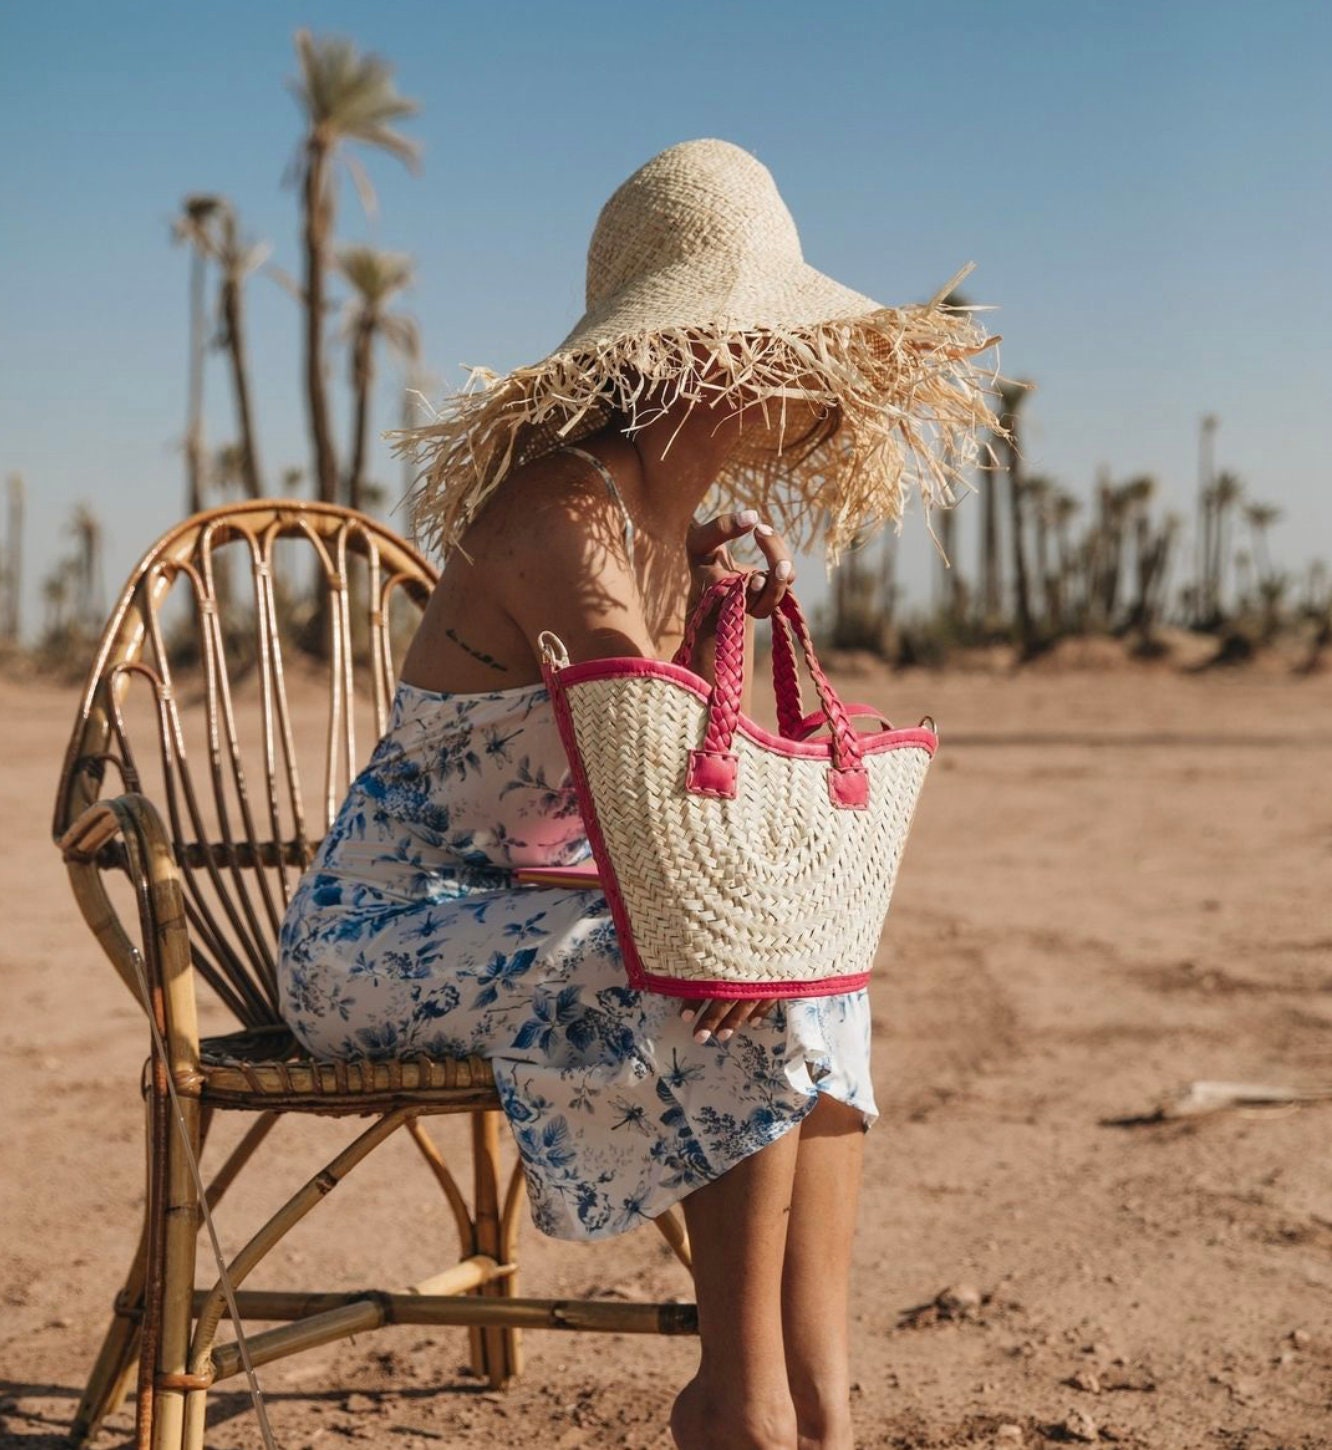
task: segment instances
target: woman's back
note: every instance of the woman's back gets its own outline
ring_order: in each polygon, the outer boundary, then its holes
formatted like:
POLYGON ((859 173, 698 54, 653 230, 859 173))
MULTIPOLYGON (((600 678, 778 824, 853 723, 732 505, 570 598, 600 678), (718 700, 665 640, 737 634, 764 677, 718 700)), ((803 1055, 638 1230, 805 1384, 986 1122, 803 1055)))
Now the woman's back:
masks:
POLYGON ((536 638, 543 627, 557 632, 575 658, 587 659, 609 654, 660 656, 671 653, 683 632, 689 566, 682 546, 666 547, 635 520, 642 517, 636 451, 624 439, 609 433, 592 441, 594 448, 568 447, 547 455, 512 474, 488 501, 449 560, 403 665, 403 679, 435 692, 477 692, 518 686, 541 678, 536 638))

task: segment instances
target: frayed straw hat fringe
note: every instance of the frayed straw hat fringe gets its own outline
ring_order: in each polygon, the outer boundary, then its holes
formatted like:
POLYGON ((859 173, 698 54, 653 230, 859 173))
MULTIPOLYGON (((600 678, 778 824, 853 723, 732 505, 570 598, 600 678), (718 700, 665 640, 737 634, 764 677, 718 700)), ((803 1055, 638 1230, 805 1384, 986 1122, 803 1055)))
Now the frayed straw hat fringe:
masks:
POLYGON ((409 504, 417 540, 447 557, 499 484, 516 468, 599 430, 618 414, 631 434, 678 401, 744 403, 739 441, 704 502, 703 513, 750 506, 777 523, 797 549, 822 542, 829 570, 856 535, 902 517, 911 491, 918 491, 925 512, 955 504, 979 455, 981 433, 1003 431, 987 400, 1003 380, 974 360, 999 342, 973 319, 978 307, 950 305, 944 300, 970 270, 969 264, 928 303, 886 308, 804 263, 793 223, 765 166, 731 142, 699 140, 668 148, 630 177, 603 207, 588 254, 588 312, 547 358, 504 375, 471 366, 467 384, 422 426, 390 432, 394 453, 419 465, 409 504), (820 427, 837 410, 841 426, 820 427))

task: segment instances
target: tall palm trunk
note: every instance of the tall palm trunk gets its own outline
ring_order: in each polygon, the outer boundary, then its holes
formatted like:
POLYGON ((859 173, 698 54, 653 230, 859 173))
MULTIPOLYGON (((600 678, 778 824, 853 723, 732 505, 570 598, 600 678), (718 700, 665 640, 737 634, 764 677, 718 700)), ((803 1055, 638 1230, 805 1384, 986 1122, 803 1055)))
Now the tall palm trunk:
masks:
POLYGON ((948 619, 956 619, 959 612, 960 582, 955 554, 956 516, 954 509, 945 507, 940 514, 940 541, 947 563, 942 558, 938 558, 938 565, 942 608, 948 619))
POLYGON ((1008 487, 1012 559, 1014 572, 1016 624, 1019 642, 1025 652, 1034 642, 1034 627, 1031 606, 1026 547, 1026 501, 1019 440, 1019 410, 1028 390, 1025 384, 1013 384, 1003 388, 1001 421, 1008 436, 1002 441, 1008 487))
POLYGON ((1019 639, 1024 649, 1030 647, 1034 633, 1030 596, 1025 537, 1025 495, 1015 449, 1010 462, 1009 482, 1010 524, 1014 571, 1016 620, 1019 639))
POLYGON ((987 470, 982 473, 983 480, 980 579, 979 593, 983 623, 990 626, 1000 616, 1002 585, 1000 569, 998 507, 999 473, 987 470))
POLYGON ((373 386, 374 366, 373 352, 374 324, 372 317, 362 316, 357 325, 352 346, 352 379, 355 398, 352 460, 348 477, 347 500, 351 508, 359 510, 363 509, 364 473, 369 419, 370 399, 373 386))
POLYGON ((315 130, 308 141, 304 183, 304 230, 306 329, 306 390, 314 460, 316 495, 321 502, 338 502, 338 474, 329 417, 324 358, 326 257, 332 209, 327 176, 329 147, 322 135, 315 130))
POLYGON ((185 446, 187 478, 187 514, 197 513, 203 508, 204 474, 203 395, 206 341, 205 292, 205 257, 198 245, 191 247, 190 292, 190 344, 187 429, 185 446))
POLYGON ((1215 590, 1212 570, 1213 550, 1212 534, 1214 518, 1212 503, 1214 467, 1214 437, 1219 421, 1214 415, 1206 415, 1200 420, 1198 473, 1198 501, 1199 525, 1197 575, 1195 587, 1195 624, 1202 624, 1212 618, 1215 612, 1215 590))
POLYGON ((17 643, 21 635, 21 616, 24 513, 25 494, 22 476, 13 473, 7 481, 8 505, 4 579, 5 589, 3 636, 8 642, 17 643))
POLYGON ((256 500, 264 495, 252 412, 244 331, 241 279, 230 274, 223 280, 221 300, 226 343, 230 361, 240 437, 242 482, 249 497, 256 500))

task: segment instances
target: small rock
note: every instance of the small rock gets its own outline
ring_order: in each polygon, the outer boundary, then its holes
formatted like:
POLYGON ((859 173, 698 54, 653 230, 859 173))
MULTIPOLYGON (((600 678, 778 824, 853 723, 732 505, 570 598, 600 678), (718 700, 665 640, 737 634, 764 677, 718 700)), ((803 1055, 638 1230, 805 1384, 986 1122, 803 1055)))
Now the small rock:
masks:
POLYGON ((1289 1335, 1289 1339, 1294 1346, 1301 1349, 1308 1347, 1311 1341, 1311 1337, 1308 1331, 1298 1328, 1291 1331, 1289 1335))
POLYGON ((378 1403, 368 1395, 358 1392, 354 1392, 347 1395, 343 1403, 343 1407, 346 1412, 354 1414, 375 1412, 378 1408, 378 1403))
POLYGON ((960 1317, 978 1310, 982 1302, 982 1295, 976 1287, 968 1283, 959 1283, 948 1287, 937 1294, 935 1302, 940 1310, 951 1317, 960 1317))
POLYGON ((1127 1390, 1132 1391, 1150 1392, 1156 1390, 1156 1382, 1148 1371, 1139 1371, 1111 1369, 1100 1376, 1101 1387, 1103 1391, 1127 1390))
POLYGON ((1012 1423, 1002 1423, 995 1431, 995 1442, 1000 1445, 1010 1445, 1021 1444, 1023 1440, 1023 1432, 1020 1426, 1012 1423))
POLYGON ((1066 1383, 1075 1388, 1091 1394, 1099 1394, 1101 1390, 1101 1381, 1095 1372, 1085 1369, 1081 1369, 1067 1379, 1066 1383))
POLYGON ((1099 1437, 1097 1426, 1090 1416, 1078 1409, 1072 1409, 1058 1428, 1066 1438, 1087 1443, 1095 1442, 1099 1437))

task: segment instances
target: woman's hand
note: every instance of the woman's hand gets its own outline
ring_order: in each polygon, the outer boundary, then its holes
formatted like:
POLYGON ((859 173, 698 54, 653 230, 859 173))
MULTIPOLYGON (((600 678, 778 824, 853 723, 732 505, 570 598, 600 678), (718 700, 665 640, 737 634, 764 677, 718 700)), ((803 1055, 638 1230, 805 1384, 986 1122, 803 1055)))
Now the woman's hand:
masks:
POLYGON ((736 513, 719 514, 704 522, 690 521, 686 542, 691 578, 686 618, 690 617, 701 596, 712 582, 743 570, 731 557, 726 545, 752 531, 767 566, 766 570, 754 572, 746 600, 746 612, 756 618, 769 618, 794 581, 795 569, 784 539, 768 523, 760 523, 754 509, 736 513))
MULTIPOLYGON (((702 595, 712 582, 743 570, 731 557, 727 545, 751 531, 768 567, 752 575, 746 601, 746 612, 756 618, 770 617, 794 580, 795 568, 784 539, 768 523, 760 523, 754 510, 718 515, 704 522, 691 522, 686 542, 691 578, 686 618, 690 618, 702 595)), ((695 1025, 695 1039, 703 1044, 714 1034, 719 1042, 726 1042, 740 1026, 762 1019, 776 1005, 775 1001, 722 1001, 697 999, 684 1002, 680 1016, 695 1025)))
POLYGON ((731 1038, 736 1030, 747 1023, 762 1021, 777 1006, 776 999, 757 1001, 720 1001, 713 999, 695 999, 684 1002, 680 1015, 684 1020, 695 1024, 694 1039, 701 1044, 706 1043, 713 1034, 719 1042, 725 1042, 731 1038))

